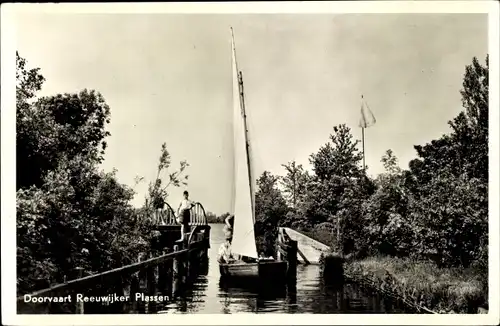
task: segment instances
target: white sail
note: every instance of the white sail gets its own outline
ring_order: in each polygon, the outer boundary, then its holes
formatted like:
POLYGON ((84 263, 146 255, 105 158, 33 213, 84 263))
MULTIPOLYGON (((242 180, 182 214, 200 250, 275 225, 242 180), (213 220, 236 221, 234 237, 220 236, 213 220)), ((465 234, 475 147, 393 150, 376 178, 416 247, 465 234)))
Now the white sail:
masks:
POLYGON ((254 211, 253 207, 254 201, 254 188, 252 182, 253 178, 250 174, 250 161, 247 150, 247 136, 245 128, 244 105, 242 96, 240 93, 239 72, 236 59, 236 53, 234 39, 231 28, 232 44, 232 62, 233 84, 233 106, 234 160, 234 181, 235 185, 234 202, 234 224, 232 246, 232 252, 249 257, 258 258, 254 230, 254 211))

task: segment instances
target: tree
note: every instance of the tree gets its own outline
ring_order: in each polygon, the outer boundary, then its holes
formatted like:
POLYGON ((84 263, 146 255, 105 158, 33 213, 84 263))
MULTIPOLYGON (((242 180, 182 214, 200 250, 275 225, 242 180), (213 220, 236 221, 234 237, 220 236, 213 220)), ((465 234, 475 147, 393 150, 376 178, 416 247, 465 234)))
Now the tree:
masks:
POLYGON ((87 157, 79 156, 69 160, 62 157, 57 168, 47 173, 40 188, 20 189, 17 194, 17 221, 18 273, 19 291, 24 292, 35 289, 39 286, 47 286, 52 282, 62 282, 65 276, 71 277, 75 266, 80 266, 89 272, 96 272, 117 267, 133 262, 140 251, 145 250, 149 246, 148 233, 138 223, 134 210, 129 203, 133 196, 133 190, 117 182, 115 172, 107 173, 99 172, 87 157))
POLYGON ((182 185, 187 185, 189 175, 183 174, 189 165, 186 161, 181 161, 180 164, 179 170, 168 174, 168 181, 166 184, 162 179, 162 173, 167 172, 171 165, 171 156, 166 147, 166 143, 163 143, 161 149, 161 154, 159 159, 159 163, 157 167, 157 174, 155 180, 149 184, 148 191, 148 196, 145 205, 148 210, 154 208, 162 208, 167 200, 168 195, 169 195, 167 190, 169 186, 179 187, 182 185))
POLYGON ((430 258, 442 265, 464 266, 475 265, 486 272, 487 268, 488 169, 488 56, 485 67, 481 66, 476 58, 466 68, 461 92, 464 110, 450 122, 451 132, 422 146, 414 146, 419 157, 410 162, 408 171, 402 171, 394 165, 396 161, 391 152, 387 152, 382 160, 387 172, 377 177, 377 191, 363 207, 366 218, 366 237, 376 253, 395 255, 410 255, 419 258, 430 258))
POLYGON ((381 161, 387 173, 397 173, 401 171, 400 167, 398 165, 398 160, 391 149, 388 149, 384 155, 381 159, 381 161))
POLYGON ((346 253, 357 250, 362 234, 363 217, 361 211, 361 203, 370 196, 374 189, 373 183, 366 175, 360 164, 362 155, 357 148, 358 141, 354 141, 349 128, 343 124, 333 128, 335 132, 330 135, 330 142, 321 147, 318 152, 309 157, 315 173, 312 184, 308 187, 307 198, 304 205, 305 213, 312 225, 326 224, 335 226, 336 231, 336 245, 338 249, 346 253))
POLYGON ((418 183, 425 184, 429 182, 432 177, 437 171, 445 170, 457 177, 465 173, 472 178, 478 178, 486 182, 488 181, 488 101, 489 97, 488 76, 489 65, 487 56, 485 67, 481 66, 475 56, 471 65, 466 66, 466 71, 464 76, 463 87, 461 91, 463 105, 465 109, 459 115, 449 122, 452 132, 423 146, 415 146, 419 158, 410 162, 410 169, 418 183))
POLYGON ((333 128, 335 133, 330 135, 330 142, 321 147, 318 152, 310 156, 310 161, 313 166, 315 174, 315 179, 308 191, 308 202, 305 204, 308 217, 314 220, 314 224, 321 223, 333 219, 333 217, 342 207, 342 197, 345 191, 349 186, 354 184, 356 179, 363 182, 367 181, 366 175, 360 165, 362 159, 362 155, 357 148, 358 141, 353 141, 349 128, 343 124, 333 128))
POLYGON ((366 242, 370 244, 366 249, 368 253, 375 254, 395 255, 408 256, 412 247, 412 229, 408 218, 409 192, 405 187, 404 178, 404 174, 397 164, 397 158, 389 148, 383 156, 381 161, 384 165, 386 172, 379 175, 375 180, 376 190, 373 195, 363 203, 362 208, 365 219, 364 226, 364 231, 366 242))
POLYGON ((466 70, 463 82, 463 88, 460 92, 462 96, 462 104, 465 110, 458 115, 454 120, 449 123, 453 131, 452 138, 457 144, 456 149, 458 158, 464 161, 462 165, 464 171, 470 178, 478 178, 485 182, 488 182, 488 145, 489 99, 489 59, 487 55, 486 60, 486 66, 482 66, 475 56, 471 65, 466 66, 466 70))
POLYGON ((109 122, 110 111, 101 94, 94 91, 84 90, 78 94, 68 94, 46 97, 35 100, 36 92, 41 89, 44 79, 38 68, 26 70, 26 60, 17 55, 16 88, 17 99, 16 108, 17 131, 16 135, 17 181, 17 189, 29 187, 33 185, 40 186, 47 172, 53 170, 57 167, 59 159, 64 156, 69 159, 78 155, 84 155, 97 164, 102 162, 106 143, 104 139, 111 134, 104 129, 109 122))
POLYGON ((138 212, 129 204, 134 194, 132 189, 117 182, 115 171, 107 173, 98 170, 98 165, 102 160, 106 146, 105 139, 109 134, 104 128, 109 121, 109 108, 100 93, 85 90, 77 94, 66 94, 35 99, 36 92, 40 89, 44 79, 39 73, 39 69, 26 69, 26 60, 17 55, 17 100, 16 104, 17 122, 17 190, 16 199, 18 293, 25 293, 63 281, 65 276, 72 277, 76 266, 80 266, 90 273, 102 271, 134 262, 140 251, 146 251, 149 246, 150 226, 147 220, 138 219, 138 212))
POLYGON ((484 254, 487 250, 488 226, 488 185, 475 178, 469 178, 464 174, 458 178, 451 174, 440 173, 430 183, 424 186, 424 195, 417 200, 410 202, 409 211, 411 224, 416 233, 415 241, 412 245, 412 251, 416 256, 431 258, 441 265, 468 266, 479 259, 487 259, 484 254))
POLYGON ((304 170, 303 166, 301 164, 297 165, 295 161, 293 161, 286 164, 281 165, 286 169, 286 175, 280 178, 280 183, 283 188, 283 193, 287 201, 289 206, 296 211, 298 203, 302 201, 305 194, 307 190, 307 186, 310 181, 310 176, 308 172, 304 170))
POLYGON ((330 142, 327 143, 319 149, 318 153, 311 154, 310 158, 310 162, 313 166, 314 173, 320 181, 328 180, 333 176, 355 177, 359 177, 363 172, 358 163, 362 160, 362 155, 357 148, 359 141, 354 141, 349 128, 344 124, 334 127, 334 134, 330 134, 330 142))
POLYGON ((257 245, 259 249, 268 255, 275 255, 275 243, 277 236, 277 228, 281 221, 285 216, 288 210, 287 204, 280 191, 277 187, 278 177, 274 176, 266 170, 259 178, 257 181, 257 185, 258 189, 255 195, 255 214, 256 216, 255 231, 257 239, 257 245))
POLYGON ((16 97, 17 109, 20 110, 20 106, 26 105, 28 101, 34 98, 37 92, 41 90, 43 83, 45 79, 39 72, 41 68, 33 68, 28 70, 26 66, 27 62, 26 59, 22 58, 16 50, 16 97))

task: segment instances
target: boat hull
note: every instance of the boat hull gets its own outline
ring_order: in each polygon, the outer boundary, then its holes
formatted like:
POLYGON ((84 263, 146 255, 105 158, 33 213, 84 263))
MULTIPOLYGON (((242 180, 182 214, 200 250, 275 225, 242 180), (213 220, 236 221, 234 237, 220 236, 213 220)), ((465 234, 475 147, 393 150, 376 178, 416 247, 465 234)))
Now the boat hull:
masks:
POLYGON ((221 277, 228 279, 257 280, 260 282, 265 281, 269 281, 273 282, 286 280, 288 265, 286 261, 262 261, 258 262, 252 263, 239 262, 228 264, 219 264, 221 277))

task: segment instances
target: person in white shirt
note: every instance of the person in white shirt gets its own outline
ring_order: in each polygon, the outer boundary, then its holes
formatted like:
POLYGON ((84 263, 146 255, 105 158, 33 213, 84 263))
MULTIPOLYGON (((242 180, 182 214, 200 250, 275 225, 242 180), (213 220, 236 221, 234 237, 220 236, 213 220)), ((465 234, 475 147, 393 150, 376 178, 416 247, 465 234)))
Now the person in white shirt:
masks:
POLYGON ((234 220, 234 215, 230 215, 225 219, 224 234, 225 238, 225 242, 221 244, 219 248, 217 260, 220 264, 224 263, 228 264, 236 262, 242 258, 240 255, 233 253, 231 247, 233 234, 234 220))
POLYGON ((221 264, 228 264, 234 262, 236 257, 233 254, 231 248, 232 234, 228 233, 225 236, 225 242, 220 245, 217 258, 217 261, 221 264))
POLYGON ((181 224, 181 239, 178 241, 184 241, 185 239, 185 234, 190 231, 189 230, 190 216, 190 211, 194 204, 193 202, 189 200, 189 195, 188 191, 184 191, 183 196, 183 198, 180 203, 178 209, 178 215, 177 222, 181 224))

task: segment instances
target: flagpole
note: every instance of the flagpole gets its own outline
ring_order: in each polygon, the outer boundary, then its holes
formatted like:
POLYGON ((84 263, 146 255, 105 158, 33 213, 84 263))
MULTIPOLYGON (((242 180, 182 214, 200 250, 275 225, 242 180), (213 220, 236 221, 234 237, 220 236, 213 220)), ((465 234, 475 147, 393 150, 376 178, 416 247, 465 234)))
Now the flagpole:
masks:
MULTIPOLYGON (((363 171, 366 171, 365 158, 365 138, 364 131, 365 127, 366 119, 363 119, 362 124, 361 122, 362 134, 362 144, 363 162, 363 171)), ((363 98, 364 100, 363 94, 361 94, 362 108, 363 109, 363 98)), ((364 118, 363 113, 363 111, 360 113, 362 114, 362 118, 364 118)))
POLYGON ((363 160, 363 170, 366 171, 365 160, 365 138, 364 129, 366 128, 362 127, 362 144, 363 160))
POLYGON ((361 115, 360 126, 362 129, 362 140, 363 162, 363 170, 366 171, 365 152, 365 128, 366 128, 376 123, 376 121, 375 117, 368 106, 368 104, 364 101, 364 97, 362 93, 361 96, 361 115))

